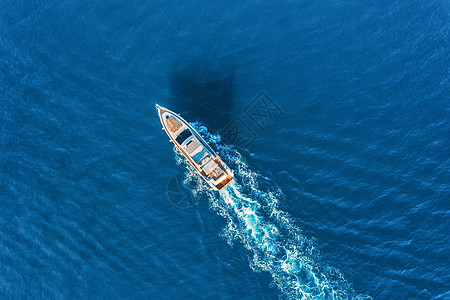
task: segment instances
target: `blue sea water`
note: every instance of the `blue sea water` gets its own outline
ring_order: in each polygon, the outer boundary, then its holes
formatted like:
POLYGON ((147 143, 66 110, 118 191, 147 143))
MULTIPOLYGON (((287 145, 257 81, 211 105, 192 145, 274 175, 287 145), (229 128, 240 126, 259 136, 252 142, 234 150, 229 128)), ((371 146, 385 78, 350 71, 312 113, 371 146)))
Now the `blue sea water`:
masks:
POLYGON ((450 124, 450 5, 448 1, 221 1, 170 2, 162 1, 0 1, 0 299, 124 299, 450 299, 450 124), (235 180, 220 192, 210 191, 176 153, 162 129, 154 109, 155 102, 173 109, 193 123, 235 172, 235 180), (260 95, 277 107, 277 115, 266 114, 262 125, 248 115, 260 95), (246 144, 224 138, 231 123, 247 130, 253 140, 246 144))

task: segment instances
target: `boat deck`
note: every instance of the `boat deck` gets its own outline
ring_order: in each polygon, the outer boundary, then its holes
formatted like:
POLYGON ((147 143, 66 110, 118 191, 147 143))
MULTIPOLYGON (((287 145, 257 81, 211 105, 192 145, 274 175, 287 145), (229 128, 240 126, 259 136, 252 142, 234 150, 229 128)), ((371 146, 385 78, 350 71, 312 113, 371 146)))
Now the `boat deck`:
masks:
POLYGON ((225 186, 229 182, 233 179, 233 174, 219 158, 215 152, 209 146, 189 124, 180 117, 168 110, 163 109, 161 113, 161 107, 157 106, 160 118, 166 132, 177 147, 198 172, 212 188, 219 190, 225 186))

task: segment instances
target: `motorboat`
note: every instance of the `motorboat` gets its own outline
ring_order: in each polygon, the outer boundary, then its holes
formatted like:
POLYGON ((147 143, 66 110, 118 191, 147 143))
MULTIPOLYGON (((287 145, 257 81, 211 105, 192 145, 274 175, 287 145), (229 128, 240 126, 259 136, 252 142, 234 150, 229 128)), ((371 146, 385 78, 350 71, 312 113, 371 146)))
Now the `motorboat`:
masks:
POLYGON ((213 190, 219 190, 226 186, 229 182, 233 180, 233 173, 229 167, 224 163, 216 153, 192 126, 178 114, 168 109, 156 104, 156 109, 162 125, 162 129, 166 132, 172 142, 185 158, 188 163, 193 167, 198 175, 200 175, 213 190))

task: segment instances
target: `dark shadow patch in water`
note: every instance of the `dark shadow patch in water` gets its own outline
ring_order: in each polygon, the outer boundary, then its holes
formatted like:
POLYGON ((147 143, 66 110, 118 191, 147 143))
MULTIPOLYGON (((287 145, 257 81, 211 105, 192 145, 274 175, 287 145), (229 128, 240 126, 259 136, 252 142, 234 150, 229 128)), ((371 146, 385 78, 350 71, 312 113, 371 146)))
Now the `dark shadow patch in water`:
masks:
POLYGON ((189 63, 181 64, 174 64, 174 67, 169 77, 169 86, 171 94, 169 108, 179 113, 189 122, 201 121, 207 126, 209 130, 217 131, 225 127, 231 120, 232 116, 231 111, 233 106, 234 92, 233 84, 235 72, 235 66, 220 66, 202 61, 195 62, 191 60, 189 63))

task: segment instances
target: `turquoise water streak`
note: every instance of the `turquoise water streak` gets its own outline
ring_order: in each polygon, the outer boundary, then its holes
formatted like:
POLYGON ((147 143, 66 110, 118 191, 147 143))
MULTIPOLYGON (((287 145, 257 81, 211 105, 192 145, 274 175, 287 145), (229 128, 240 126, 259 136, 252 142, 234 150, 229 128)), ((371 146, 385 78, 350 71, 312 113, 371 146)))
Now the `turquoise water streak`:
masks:
MULTIPOLYGON (((208 192, 208 187, 196 174, 192 167, 188 164, 185 182, 193 179, 198 185, 195 190, 196 197, 200 193, 207 193, 209 200, 209 205, 228 221, 223 233, 231 246, 236 238, 251 252, 250 267, 257 272, 263 271, 269 272, 278 288, 290 299, 370 299, 369 296, 356 294, 351 286, 337 269, 330 265, 326 265, 320 258, 320 254, 315 248, 315 243, 302 234, 301 230, 292 223, 292 217, 278 208, 278 202, 283 196, 278 186, 272 186, 269 191, 260 190, 258 182, 260 175, 251 170, 239 152, 232 146, 221 143, 220 136, 210 134, 205 127, 195 122, 194 126, 206 140, 217 148, 221 156, 234 167, 235 179, 217 194, 213 192, 208 192)), ((179 153, 177 159, 178 163, 184 162, 182 157, 179 153)))

